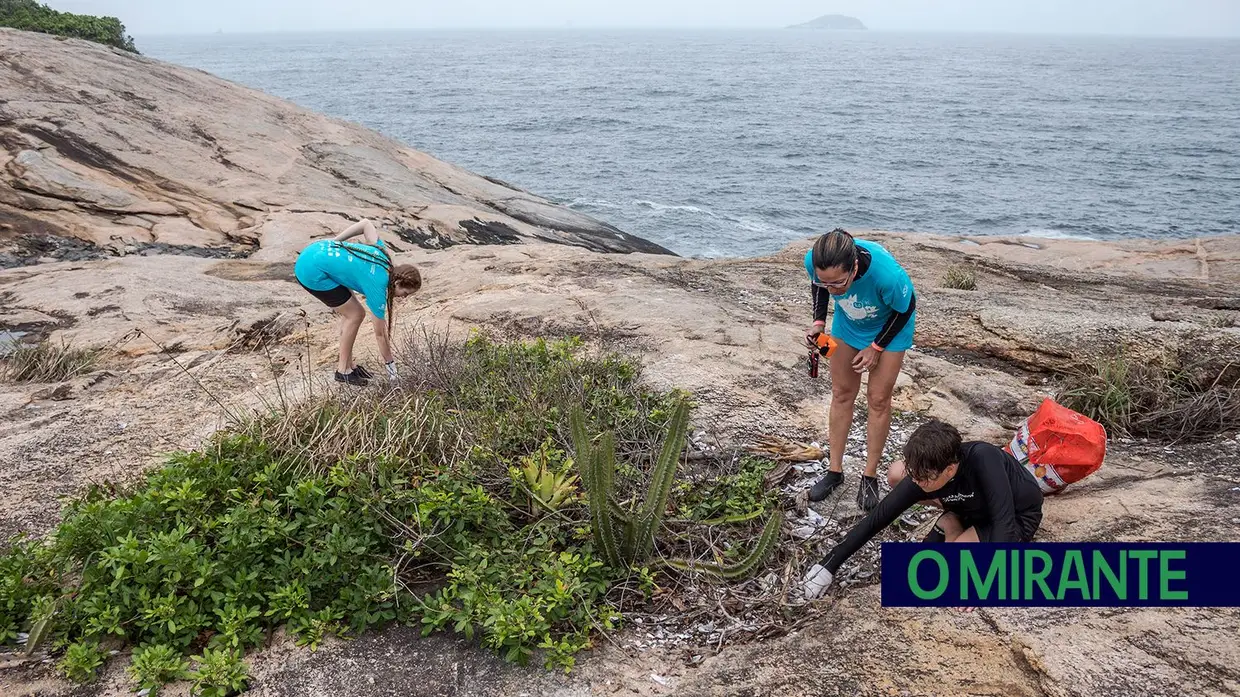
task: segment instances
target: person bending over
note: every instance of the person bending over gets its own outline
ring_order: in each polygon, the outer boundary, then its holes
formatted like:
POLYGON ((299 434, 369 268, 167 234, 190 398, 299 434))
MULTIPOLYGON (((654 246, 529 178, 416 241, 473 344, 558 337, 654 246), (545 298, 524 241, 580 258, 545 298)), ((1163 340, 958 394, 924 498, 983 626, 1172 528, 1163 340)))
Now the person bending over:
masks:
POLYGON ((394 299, 411 295, 422 287, 421 274, 415 266, 407 264, 396 265, 370 220, 362 220, 351 225, 333 239, 313 242, 300 252, 295 265, 295 277, 302 287, 340 315, 342 319, 338 362, 334 380, 357 386, 365 385, 374 375, 353 361, 353 346, 366 312, 353 293, 364 295, 365 305, 371 312, 373 327, 380 353, 386 365, 389 379, 394 380, 397 374, 391 344, 391 333, 394 317, 394 299), (364 237, 362 243, 348 241, 360 235, 364 237))
POLYGON ((919 427, 911 436, 904 449, 904 461, 893 464, 888 476, 892 491, 818 563, 805 576, 806 598, 817 598, 829 587, 838 568, 868 541, 917 503, 929 504, 944 510, 925 542, 1030 542, 1042 521, 1042 493, 1033 475, 1012 456, 1000 448, 984 442, 963 442, 957 428, 935 419, 919 427))

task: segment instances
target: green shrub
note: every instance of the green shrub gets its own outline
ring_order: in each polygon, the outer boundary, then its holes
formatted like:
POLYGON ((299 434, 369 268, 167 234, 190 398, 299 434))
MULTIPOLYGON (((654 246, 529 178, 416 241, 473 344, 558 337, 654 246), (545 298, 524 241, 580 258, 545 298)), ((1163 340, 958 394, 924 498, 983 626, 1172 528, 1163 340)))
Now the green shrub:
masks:
MULTIPOLYGON (((605 602, 605 596, 616 574, 584 549, 576 548, 566 540, 556 540, 552 530, 536 528, 529 542, 525 533, 505 536, 502 545, 473 545, 457 556, 444 588, 424 599, 421 610, 424 633, 448 628, 472 638, 476 631, 483 631, 482 643, 500 653, 505 659, 524 664, 537 648, 546 649, 546 666, 572 667, 574 653, 589 646, 592 627, 609 630, 619 625, 620 614, 605 602)), ((647 576, 644 585, 648 591, 653 585, 647 576)))
POLYGON ((166 644, 147 644, 140 647, 134 651, 131 664, 128 671, 140 690, 147 690, 150 697, 157 695, 160 688, 167 683, 189 677, 190 662, 185 659, 181 650, 166 644))
POLYGON ((84 640, 69 644, 62 659, 57 665, 59 672, 72 682, 81 683, 93 682, 97 675, 98 670, 103 664, 107 655, 100 645, 98 641, 84 640))
POLYGON ((22 30, 83 39, 120 48, 134 53, 138 52, 131 37, 127 35, 124 25, 115 17, 102 17, 61 12, 32 0, 0 0, 0 27, 9 27, 22 30))
POLYGON ((739 522, 755 518, 771 510, 778 502, 778 491, 766 491, 764 476, 777 464, 771 460, 748 456, 741 459, 739 471, 734 474, 720 476, 698 484, 682 483, 677 490, 676 502, 679 515, 687 519, 700 522, 739 522))
POLYGON ((525 662, 540 650, 547 666, 571 668, 575 652, 590 645, 592 630, 618 626, 621 614, 608 594, 619 580, 626 589, 652 590, 650 570, 606 565, 590 532, 590 514, 577 496, 566 493, 573 465, 561 443, 571 440, 561 417, 572 407, 594 426, 610 428, 636 464, 616 475, 616 491, 646 488, 653 448, 682 394, 652 392, 638 385, 638 366, 615 355, 590 356, 576 342, 500 344, 475 336, 459 347, 457 367, 438 375, 439 385, 409 381, 404 390, 333 393, 235 424, 199 451, 171 455, 164 466, 125 488, 97 485, 69 504, 57 529, 43 542, 18 541, 0 557, 0 640, 12 642, 21 630, 41 626, 56 645, 75 647, 62 663, 78 677, 96 670, 89 649, 105 639, 137 646, 131 676, 151 686, 183 670, 177 659, 202 648, 193 680, 200 694, 224 694, 244 684, 243 656, 279 625, 312 649, 329 636, 349 636, 396 621, 465 633, 510 660, 525 662), (548 499, 514 499, 513 469, 526 481, 523 467, 551 477, 548 499))
POLYGON ((207 648, 200 656, 194 657, 199 666, 188 676, 192 679, 191 694, 202 697, 228 697, 239 693, 245 689, 248 683, 248 669, 242 658, 241 653, 234 649, 215 649, 207 648))

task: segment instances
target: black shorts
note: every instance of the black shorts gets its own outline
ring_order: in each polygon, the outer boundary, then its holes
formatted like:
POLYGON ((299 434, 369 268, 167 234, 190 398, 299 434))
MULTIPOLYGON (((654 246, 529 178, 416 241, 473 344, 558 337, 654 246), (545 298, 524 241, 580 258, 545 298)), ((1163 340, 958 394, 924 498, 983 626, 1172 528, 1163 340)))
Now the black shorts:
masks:
POLYGON ((330 308, 337 308, 349 301, 352 297, 352 293, 346 288, 342 286, 336 286, 327 290, 315 290, 307 287, 298 280, 299 285, 313 296, 317 298, 330 308))
MULTIPOLYGON (((1041 509, 1036 511, 1016 512, 1016 524, 1020 531, 1021 537, 1021 542, 1031 542, 1040 525, 1042 514, 1041 509)), ((994 542, 993 526, 990 520, 972 521, 967 520, 963 522, 965 528, 974 527, 978 534, 979 542, 994 542)))

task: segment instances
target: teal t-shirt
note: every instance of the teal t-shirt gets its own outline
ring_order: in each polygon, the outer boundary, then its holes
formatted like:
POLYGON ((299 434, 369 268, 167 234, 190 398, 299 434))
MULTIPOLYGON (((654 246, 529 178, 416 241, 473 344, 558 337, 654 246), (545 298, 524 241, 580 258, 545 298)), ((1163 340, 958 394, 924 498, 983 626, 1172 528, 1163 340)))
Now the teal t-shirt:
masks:
MULTIPOLYGON (((868 347, 877 337, 892 314, 907 311, 914 293, 913 285, 907 273, 887 250, 878 243, 858 239, 855 244, 871 254, 871 263, 866 273, 852 283, 847 293, 841 296, 833 296, 835 307, 831 335, 858 350, 868 347)), ((906 351, 912 346, 916 313, 901 331, 887 346, 887 351, 906 351)), ((810 250, 805 257, 805 267, 811 282, 817 281, 810 250)))
MULTIPOLYGON (((364 296, 366 305, 374 316, 381 320, 386 318, 389 272, 384 255, 373 246, 367 244, 329 240, 321 240, 308 245, 298 256, 295 266, 295 276, 300 283, 311 290, 324 291, 340 286, 364 296)), ((377 240, 377 247, 384 247, 383 240, 377 240)))

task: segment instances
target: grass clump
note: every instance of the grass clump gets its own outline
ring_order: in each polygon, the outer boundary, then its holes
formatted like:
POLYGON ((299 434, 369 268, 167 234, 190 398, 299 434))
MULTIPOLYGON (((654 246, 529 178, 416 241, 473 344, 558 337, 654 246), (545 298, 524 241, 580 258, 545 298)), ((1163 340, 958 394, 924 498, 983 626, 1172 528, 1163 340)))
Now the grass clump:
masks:
POLYGON ((75 348, 63 341, 58 344, 45 340, 34 346, 21 346, 15 349, 6 360, 3 373, 5 379, 15 382, 56 382, 70 379, 90 371, 98 362, 101 354, 100 350, 88 348, 75 348))
MULTIPOLYGON (((576 342, 497 343, 477 335, 459 345, 427 337, 408 351, 438 354, 443 361, 404 382, 400 391, 363 390, 327 394, 238 422, 199 451, 171 455, 164 466, 126 488, 98 485, 67 506, 61 525, 45 540, 18 540, 0 558, 0 643, 13 643, 22 631, 62 658, 70 677, 89 681, 97 669, 93 647, 128 644, 138 647, 129 673, 142 689, 187 676, 201 694, 231 694, 246 685, 244 656, 282 625, 300 644, 315 647, 331 636, 347 637, 394 622, 463 633, 512 661, 524 663, 540 653, 546 666, 570 668, 575 653, 592 645, 594 632, 619 626, 625 603, 654 589, 653 571, 606 564, 591 533, 591 514, 579 491, 566 412, 577 411, 592 433, 609 431, 627 466, 616 469, 616 498, 647 487, 656 447, 683 394, 644 389, 636 363, 616 355, 590 355, 576 342)), ((658 553, 675 554, 675 543, 654 540, 658 553)), ((678 459, 684 438, 671 446, 678 459)))
POLYGON ((1179 354, 1147 360, 1122 351, 1113 356, 1070 372, 1063 381, 1060 399, 1062 404, 1099 422, 1113 434, 1170 441, 1200 441, 1240 428, 1240 374, 1235 365, 1179 354))
POLYGON ((976 273, 973 267, 965 264, 958 264, 949 267, 945 272, 942 280, 945 287, 958 290, 971 291, 976 290, 976 273))

